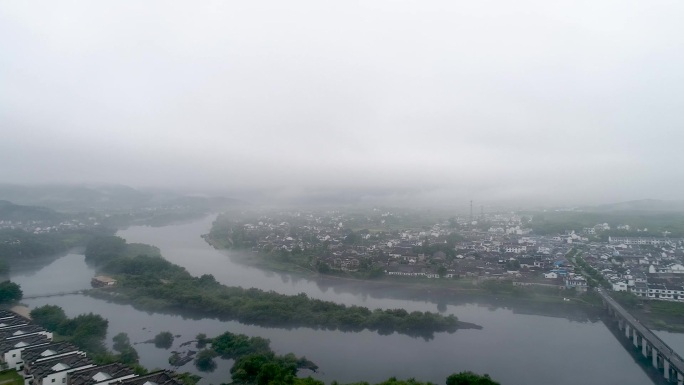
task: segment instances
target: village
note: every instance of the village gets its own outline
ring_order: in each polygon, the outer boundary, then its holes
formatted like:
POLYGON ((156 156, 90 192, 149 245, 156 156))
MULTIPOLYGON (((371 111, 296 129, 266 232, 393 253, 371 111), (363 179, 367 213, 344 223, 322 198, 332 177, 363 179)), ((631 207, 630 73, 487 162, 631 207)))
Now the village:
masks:
POLYGON ((23 379, 25 385, 35 384, 40 385, 62 384, 75 385, 105 385, 109 384, 132 385, 183 385, 175 377, 175 372, 163 370, 159 370, 146 374, 137 374, 132 367, 118 362, 102 365, 96 364, 83 350, 68 342, 59 342, 53 339, 53 333, 35 324, 29 319, 8 310, 0 310, 0 365, 5 369, 15 370, 23 379))
POLYGON ((42 220, 0 220, 0 230, 22 230, 29 233, 36 234, 54 233, 78 230, 97 228, 101 225, 96 217, 89 217, 88 218, 78 219, 53 220, 53 221, 41 219, 42 220))
MULTIPOLYGON (((568 230, 558 234, 536 235, 527 225, 529 218, 515 213, 481 215, 477 218, 456 218, 444 219, 430 225, 401 227, 412 222, 409 216, 375 209, 371 214, 282 212, 272 215, 220 225, 228 219, 220 217, 210 235, 214 239, 223 235, 238 247, 247 248, 254 252, 306 264, 323 272, 372 272, 390 277, 410 277, 418 279, 432 279, 511 280, 514 285, 552 287, 568 289, 581 293, 598 284, 616 291, 628 291, 642 298, 684 301, 684 252, 682 239, 662 237, 608 237, 607 241, 600 239, 599 234, 612 229, 608 223, 602 223, 576 231, 568 230), (575 252, 596 276, 590 277, 574 260, 575 252)), ((629 230, 629 225, 616 225, 617 230, 629 230)))

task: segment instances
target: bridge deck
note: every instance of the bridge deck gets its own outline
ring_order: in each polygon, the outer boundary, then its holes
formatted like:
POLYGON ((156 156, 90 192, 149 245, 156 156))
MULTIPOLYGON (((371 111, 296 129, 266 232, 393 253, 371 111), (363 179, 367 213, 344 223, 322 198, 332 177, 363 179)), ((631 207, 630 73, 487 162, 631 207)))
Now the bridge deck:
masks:
POLYGON ((22 299, 32 299, 43 298, 59 296, 69 295, 76 294, 81 294, 83 293, 87 290, 85 289, 81 290, 69 291, 51 293, 37 294, 25 296, 22 297, 22 299))
POLYGON ((649 329, 641 324, 638 320, 627 311, 611 297, 602 290, 598 290, 600 296, 616 311, 642 336, 665 358, 678 373, 684 374, 684 360, 649 329))

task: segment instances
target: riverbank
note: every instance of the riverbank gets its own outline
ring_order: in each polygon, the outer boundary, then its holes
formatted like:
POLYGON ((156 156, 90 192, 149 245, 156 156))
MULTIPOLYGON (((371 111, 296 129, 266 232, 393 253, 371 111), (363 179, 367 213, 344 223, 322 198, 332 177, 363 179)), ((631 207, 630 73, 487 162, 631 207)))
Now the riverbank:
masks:
POLYGON ((30 320, 31 318, 30 313, 30 309, 27 307, 23 305, 16 305, 12 307, 11 306, 10 311, 11 311, 22 316, 22 317, 26 318, 30 320))
MULTIPOLYGON (((573 307, 591 312, 602 311, 603 305, 599 297, 590 291, 586 294, 572 295, 564 290, 559 290, 557 294, 548 294, 549 290, 532 287, 518 287, 516 292, 492 291, 482 288, 482 284, 472 280, 445 280, 421 278, 397 277, 385 277, 374 280, 364 280, 347 277, 331 276, 316 274, 308 277, 314 279, 343 282, 353 282, 368 290, 375 287, 381 290, 396 292, 400 290, 427 293, 426 298, 432 297, 437 298, 457 295, 481 302, 493 302, 500 306, 523 307, 539 305, 557 305, 563 307, 573 307)), ((665 311, 664 308, 684 308, 684 304, 660 301, 657 306, 649 301, 643 301, 643 305, 639 307, 630 306, 630 312, 645 325, 653 330, 684 333, 684 318, 679 312, 665 311)))
MULTIPOLYGON (((312 269, 307 269, 295 264, 262 257, 255 253, 244 251, 231 251, 229 257, 235 262, 266 271, 292 275, 298 278, 310 280, 324 285, 349 287, 353 284, 357 289, 362 288, 367 291, 402 292, 411 297, 411 291, 418 294, 427 292, 436 297, 451 295, 469 295, 475 298, 489 298, 499 300, 504 297, 517 302, 529 302, 588 307, 600 306, 599 302, 588 300, 582 296, 576 296, 565 290, 550 290, 546 288, 528 287, 510 287, 510 293, 503 290, 491 290, 483 287, 477 279, 472 278, 450 279, 445 278, 435 279, 416 277, 384 276, 371 279, 365 279, 342 272, 338 274, 323 274, 312 269)), ((208 244, 218 250, 227 250, 215 244, 207 235, 202 236, 208 244)))
MULTIPOLYGON (((436 279, 417 277, 384 276, 372 279, 363 279, 351 274, 322 274, 312 269, 307 269, 295 264, 264 257, 256 253, 245 251, 230 251, 229 258, 236 262, 266 271, 291 275, 333 287, 338 286, 348 287, 352 285, 367 292, 404 293, 404 297, 412 298, 414 294, 427 298, 438 298, 456 295, 466 297, 470 297, 474 300, 497 303, 497 306, 507 306, 507 302, 514 306, 518 306, 551 304, 566 307, 575 307, 590 311, 603 309, 599 298, 590 293, 577 295, 565 290, 553 290, 534 286, 510 288, 510 291, 485 289, 478 279, 436 279)), ((646 308, 630 308, 634 316, 651 329, 679 333, 684 333, 684 317, 670 316, 659 311, 652 311, 647 305, 646 308)), ((218 250, 227 250, 213 242, 209 236, 202 236, 210 246, 218 250)))
POLYGON ((636 318, 645 326, 652 330, 659 331, 664 331, 676 333, 684 333, 684 318, 680 314, 684 308, 684 304, 671 302, 659 301, 665 303, 652 303, 652 301, 641 301, 635 304, 627 301, 616 299, 636 318))

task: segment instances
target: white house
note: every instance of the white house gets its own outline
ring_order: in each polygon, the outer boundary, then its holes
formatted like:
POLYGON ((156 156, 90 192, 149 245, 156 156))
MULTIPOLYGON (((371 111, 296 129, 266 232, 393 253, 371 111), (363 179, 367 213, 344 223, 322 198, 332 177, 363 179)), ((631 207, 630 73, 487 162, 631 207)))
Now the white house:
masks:
POLYGON ((25 385, 61 385, 66 384, 67 377, 69 373, 83 369, 91 368, 95 366, 90 359, 86 357, 85 353, 81 352, 75 352, 68 355, 55 358, 50 356, 37 360, 29 366, 29 362, 25 364, 24 371, 25 385))
POLYGON ((613 282, 612 285, 614 291, 627 291, 628 289, 627 283, 623 281, 618 281, 620 282, 613 282))
POLYGON ((586 292, 587 290, 587 282, 585 278, 579 275, 570 275, 572 276, 567 276, 565 280, 566 288, 576 288, 577 291, 582 292, 586 292))
POLYGON ((50 343, 50 339, 46 336, 38 333, 37 335, 21 336, 10 338, 0 342, 0 349, 3 353, 3 361, 7 364, 9 368, 17 368, 22 360, 22 356, 21 352, 25 349, 37 346, 46 345, 50 343))

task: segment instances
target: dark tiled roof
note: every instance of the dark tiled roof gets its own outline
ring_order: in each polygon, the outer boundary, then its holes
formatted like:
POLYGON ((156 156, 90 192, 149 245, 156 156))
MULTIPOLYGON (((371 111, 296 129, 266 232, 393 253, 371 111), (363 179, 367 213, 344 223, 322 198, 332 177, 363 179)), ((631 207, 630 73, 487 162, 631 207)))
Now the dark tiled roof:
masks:
POLYGON ((32 363, 37 360, 45 358, 54 355, 62 354, 70 352, 74 352, 78 351, 78 348, 71 344, 67 342, 61 342, 59 343, 53 343, 37 347, 29 348, 25 349, 22 353, 22 360, 27 363, 32 363), (46 354, 47 350, 51 352, 50 354, 46 354))
POLYGON ((158 372, 150 373, 150 374, 118 382, 114 382, 110 384, 123 385, 143 385, 147 384, 150 385, 154 384, 159 385, 183 385, 172 377, 172 372, 166 371, 160 371, 158 372))
POLYGON ((10 317, 14 317, 18 315, 17 314, 11 311, 3 309, 0 309, 0 318, 10 317))
POLYGON ((41 379, 51 373, 55 373, 84 366, 92 363, 92 361, 84 355, 75 353, 65 356, 36 362, 31 365, 29 374, 33 375, 34 378, 41 379), (53 368, 60 363, 62 367, 53 368))
POLYGON ((16 338, 7 339, 0 341, 0 353, 5 353, 13 349, 17 348, 17 344, 27 344, 24 346, 30 346, 39 344, 44 343, 48 343, 51 341, 44 335, 39 335, 24 336, 16 338))
POLYGON ((17 327, 18 328, 12 328, 8 329, 0 330, 0 340, 17 335, 34 333, 44 331, 42 327, 33 324, 29 324, 29 325, 17 327))
POLYGON ((92 385, 106 380, 115 379, 134 374, 132 369, 129 367, 120 363, 113 363, 111 364, 105 365, 81 370, 71 373, 69 377, 69 385, 92 385), (99 373, 104 373, 107 378, 102 378, 102 376, 98 376, 99 373))
POLYGON ((20 316, 16 315, 17 316, 7 319, 0 319, 0 330, 3 330, 30 324, 30 321, 20 316))

